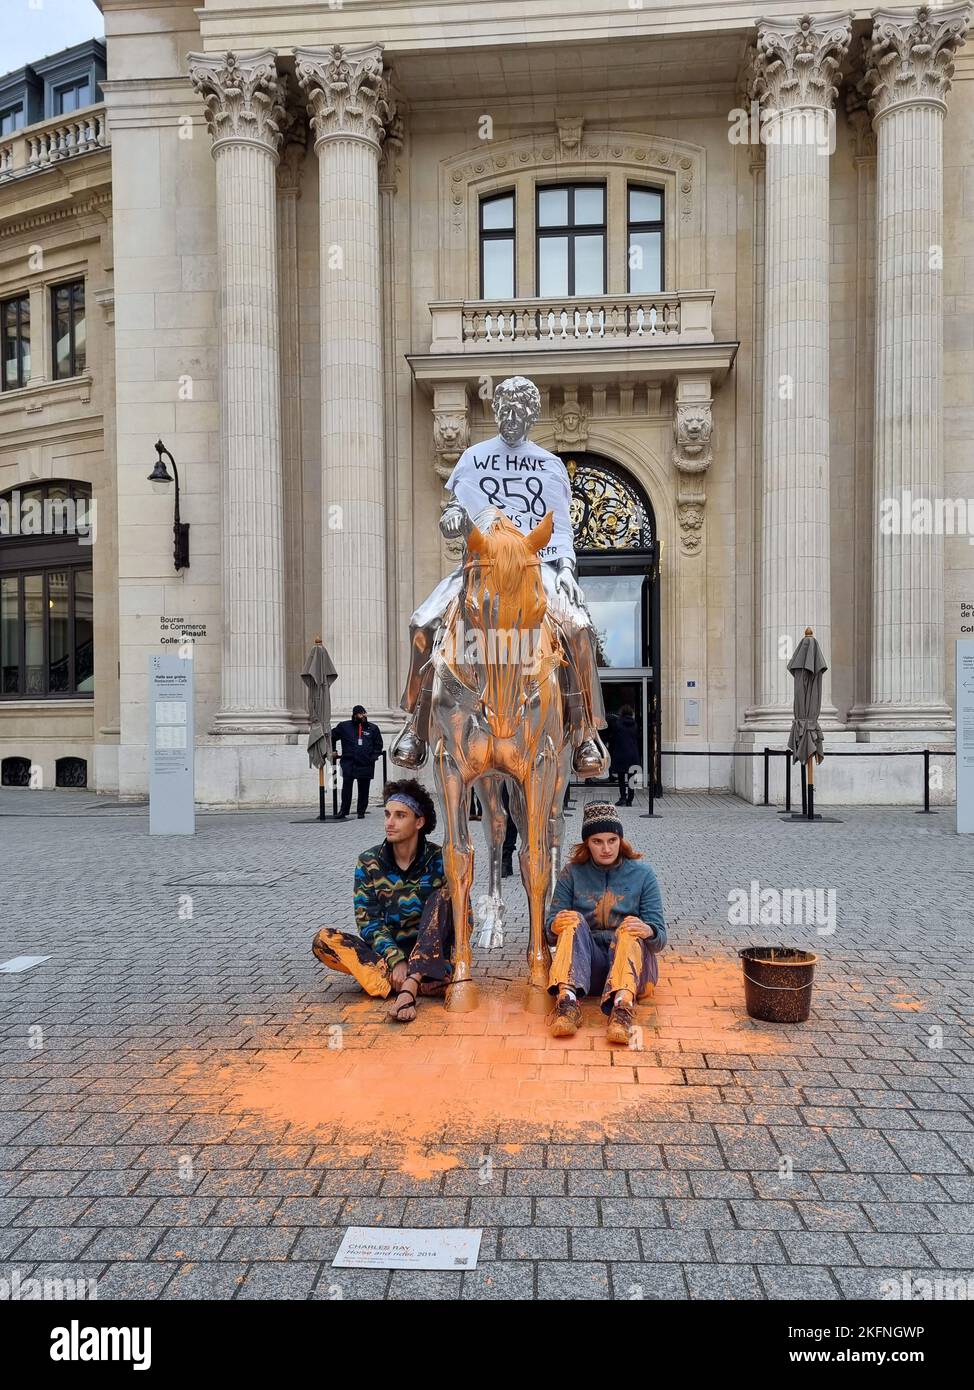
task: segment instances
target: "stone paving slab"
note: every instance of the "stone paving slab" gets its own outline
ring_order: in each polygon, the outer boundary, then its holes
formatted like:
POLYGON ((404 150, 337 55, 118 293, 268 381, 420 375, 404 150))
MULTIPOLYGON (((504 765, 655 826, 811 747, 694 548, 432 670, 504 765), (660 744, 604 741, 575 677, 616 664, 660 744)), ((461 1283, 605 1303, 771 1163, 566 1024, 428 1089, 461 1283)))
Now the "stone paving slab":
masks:
POLYGON ((628 834, 660 876, 670 934, 654 999, 640 1010, 632 1048, 611 1049, 593 1005, 576 1039, 550 1040, 543 1019, 522 1009, 526 913, 521 885, 508 880, 507 942, 499 952, 475 952, 483 1003, 474 1015, 450 1015, 430 1000, 408 1030, 312 959, 309 942, 323 922, 348 927, 352 863, 359 849, 382 837, 378 809, 362 823, 294 825, 294 812, 201 814, 196 838, 148 839, 146 811, 75 793, 0 791, 0 956, 51 955, 50 962, 0 980, 0 1277, 94 1280, 100 1299, 876 1299, 884 1280, 974 1278, 974 1038, 970 848, 953 834, 950 813, 919 820, 908 810, 844 808, 841 823, 801 828, 727 796, 665 796, 653 822, 623 810, 628 834), (348 1225, 483 1226, 479 1269, 465 1272, 336 1271, 330 1264, 348 1225), (819 952, 811 1019, 801 1026, 763 1025, 746 1017, 737 949, 762 943, 807 946, 819 952), (729 915, 728 893, 761 889, 835 892, 835 922, 740 924, 729 915), (412 1099, 433 1095, 472 1104, 466 1115, 446 1102, 419 1116, 412 1099), (404 1123, 389 1125, 388 1093, 404 1095, 404 1123))

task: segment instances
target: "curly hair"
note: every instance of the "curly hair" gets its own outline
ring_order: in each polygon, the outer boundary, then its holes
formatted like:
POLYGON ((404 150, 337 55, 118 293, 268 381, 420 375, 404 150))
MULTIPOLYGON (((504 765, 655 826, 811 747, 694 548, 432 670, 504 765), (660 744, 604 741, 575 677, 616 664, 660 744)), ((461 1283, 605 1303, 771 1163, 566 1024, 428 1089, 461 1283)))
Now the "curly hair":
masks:
POLYGON ((496 403, 499 397, 509 396, 523 404, 536 419, 540 416, 541 402, 540 391, 533 381, 520 375, 515 375, 504 380, 495 388, 492 399, 496 415, 496 403))
POLYGON ((437 819, 434 801, 427 790, 418 780, 413 778, 386 782, 383 788, 382 798, 384 803, 391 798, 395 799, 398 793, 406 794, 419 805, 424 822, 421 833, 428 838, 435 830, 437 819))

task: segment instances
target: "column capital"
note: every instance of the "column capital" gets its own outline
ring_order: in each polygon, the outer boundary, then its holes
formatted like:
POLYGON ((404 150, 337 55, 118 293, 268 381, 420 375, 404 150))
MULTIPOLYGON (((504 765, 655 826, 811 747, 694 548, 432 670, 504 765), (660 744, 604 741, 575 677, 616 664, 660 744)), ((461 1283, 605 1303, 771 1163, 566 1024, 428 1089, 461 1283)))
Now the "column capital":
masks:
POLYGON ((405 127, 401 109, 396 103, 392 111, 383 143, 379 169, 379 182, 380 190, 395 193, 398 187, 398 167, 397 162, 403 150, 405 135, 405 127))
POLYGON ((277 187, 281 196, 298 197, 300 193, 301 174, 307 147, 307 126, 303 111, 298 111, 289 103, 284 113, 282 123, 282 138, 280 160, 277 169, 277 187))
POLYGON ((295 69, 298 82, 306 94, 316 148, 331 138, 356 138, 370 144, 378 151, 384 141, 387 127, 393 114, 388 77, 383 65, 383 49, 381 44, 335 45, 329 49, 299 48, 295 50, 295 69))
POLYGON ((954 69, 953 58, 957 48, 963 43, 970 19, 970 5, 963 4, 944 9, 921 5, 913 15, 887 10, 874 11, 872 34, 864 43, 866 63, 865 84, 870 93, 869 109, 874 121, 896 107, 932 103, 945 109, 954 69))
POLYGON ((845 89, 845 104, 848 121, 852 134, 854 158, 858 160, 875 159, 877 153, 875 132, 869 110, 869 95, 867 85, 862 77, 858 80, 851 79, 845 89))
POLYGON ((795 21, 764 21, 759 24, 756 45, 749 56, 749 95, 770 109, 779 111, 812 107, 833 110, 837 94, 836 77, 851 40, 851 13, 812 17, 806 15, 795 21))
POLYGON ((276 68, 276 54, 270 49, 254 53, 238 55, 229 51, 222 55, 191 54, 187 56, 189 75, 193 86, 203 97, 207 123, 213 142, 213 153, 227 143, 245 143, 259 146, 275 155, 279 152, 284 111, 284 88, 276 68))

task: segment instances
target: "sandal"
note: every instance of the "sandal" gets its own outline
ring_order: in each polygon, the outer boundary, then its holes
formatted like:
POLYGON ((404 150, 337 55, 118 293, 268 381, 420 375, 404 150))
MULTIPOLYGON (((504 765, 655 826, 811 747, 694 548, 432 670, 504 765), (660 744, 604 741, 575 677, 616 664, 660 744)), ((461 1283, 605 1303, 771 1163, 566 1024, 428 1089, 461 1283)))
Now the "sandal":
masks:
POLYGON ((397 1021, 403 1023, 413 1022, 415 1017, 408 1020, 402 1017, 403 1012, 408 1009, 416 1010, 416 1004, 420 982, 408 975, 404 986, 399 990, 391 1016, 397 1021), (411 984, 415 985, 415 991, 406 987, 411 984), (405 994, 407 1002, 401 1003, 400 1001, 405 994))

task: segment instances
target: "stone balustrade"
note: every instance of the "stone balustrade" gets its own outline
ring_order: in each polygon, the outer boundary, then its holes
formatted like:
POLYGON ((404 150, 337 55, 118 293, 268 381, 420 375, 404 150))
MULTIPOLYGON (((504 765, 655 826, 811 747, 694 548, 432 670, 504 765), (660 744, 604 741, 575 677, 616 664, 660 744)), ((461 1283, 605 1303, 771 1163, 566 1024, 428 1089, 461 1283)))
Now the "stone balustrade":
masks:
POLYGON ((431 353, 481 352, 485 350, 592 348, 600 345, 619 346, 713 342, 712 317, 714 290, 660 292, 655 295, 618 295, 591 297, 542 297, 525 299, 439 302, 429 305, 433 323, 431 353))
POLYGON ((40 170, 62 160, 105 148, 110 144, 105 107, 97 105, 24 128, 0 143, 0 180, 20 176, 40 170))

